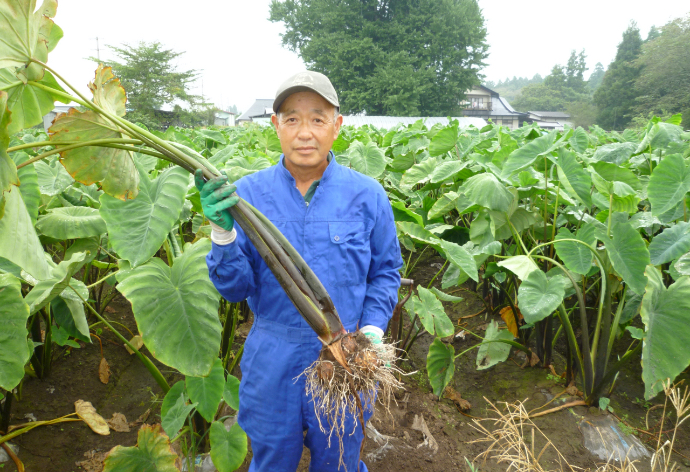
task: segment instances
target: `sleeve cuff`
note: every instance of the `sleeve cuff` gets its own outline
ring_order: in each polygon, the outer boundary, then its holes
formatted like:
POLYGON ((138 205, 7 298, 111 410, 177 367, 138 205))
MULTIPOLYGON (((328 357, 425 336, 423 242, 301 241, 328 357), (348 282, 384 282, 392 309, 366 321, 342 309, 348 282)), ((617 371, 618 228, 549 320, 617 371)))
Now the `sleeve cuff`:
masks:
POLYGON ((228 245, 234 242, 236 238, 237 234, 235 227, 230 232, 212 223, 211 224, 212 228, 211 235, 211 240, 216 244, 220 246, 228 245))

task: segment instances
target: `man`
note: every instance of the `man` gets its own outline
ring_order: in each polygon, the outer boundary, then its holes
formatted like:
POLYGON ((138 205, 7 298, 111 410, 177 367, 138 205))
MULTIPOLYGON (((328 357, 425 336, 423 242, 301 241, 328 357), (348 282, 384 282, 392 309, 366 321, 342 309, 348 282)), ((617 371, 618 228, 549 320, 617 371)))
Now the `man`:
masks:
MULTIPOLYGON (((375 343, 379 343, 396 302, 402 263, 391 207, 383 188, 374 180, 340 165, 335 161, 331 148, 342 123, 336 91, 326 76, 315 72, 304 72, 291 77, 277 90, 272 117, 283 153, 277 165, 236 181, 237 193, 269 218, 303 257, 328 290, 346 330, 354 331, 359 327, 375 343)), ((247 299, 254 316, 254 323, 245 343, 241 366, 239 423, 251 440, 253 456, 249 471, 296 471, 305 444, 311 451, 310 471, 338 471, 340 453, 336 437, 332 442, 319 428, 312 400, 305 394, 305 379, 299 375, 318 358, 322 345, 315 333, 301 317, 273 275, 227 210, 237 202, 234 185, 229 185, 225 176, 206 182, 197 174, 204 214, 211 221, 213 245, 207 259, 211 280, 225 299, 235 302, 247 299)), ((358 464, 363 434, 351 416, 345 436, 343 461, 350 472, 367 470, 363 462, 358 464)), ((366 420, 373 413, 370 409, 365 415, 366 420)))

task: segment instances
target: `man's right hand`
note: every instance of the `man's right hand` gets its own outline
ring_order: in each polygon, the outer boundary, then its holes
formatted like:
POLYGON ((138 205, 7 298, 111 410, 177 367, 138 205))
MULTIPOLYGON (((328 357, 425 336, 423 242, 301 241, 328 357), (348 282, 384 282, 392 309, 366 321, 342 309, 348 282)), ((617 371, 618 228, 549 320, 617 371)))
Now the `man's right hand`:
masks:
POLYGON ((224 174, 205 182, 202 169, 197 169, 195 173, 195 184, 200 193, 201 204, 205 216, 210 222, 227 231, 232 231, 234 224, 234 219, 227 210, 238 203, 240 197, 231 195, 236 191, 236 186, 228 183, 228 178, 224 174))

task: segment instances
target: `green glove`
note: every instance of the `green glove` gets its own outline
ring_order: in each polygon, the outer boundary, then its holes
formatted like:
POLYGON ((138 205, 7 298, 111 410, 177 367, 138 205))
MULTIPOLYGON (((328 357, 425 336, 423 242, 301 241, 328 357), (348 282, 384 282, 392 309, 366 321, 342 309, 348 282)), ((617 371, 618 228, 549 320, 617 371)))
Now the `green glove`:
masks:
POLYGON ((227 210, 236 204, 240 200, 237 195, 232 195, 236 190, 236 186, 232 184, 228 184, 227 176, 223 175, 205 182, 202 169, 197 169, 195 173, 195 184, 200 193, 201 204, 205 217, 212 223, 225 230, 230 231, 233 229, 234 219, 227 210))
MULTIPOLYGON (((373 348, 379 352, 383 353, 383 343, 382 336, 383 332, 379 327, 368 325, 361 328, 360 331, 362 333, 366 336, 371 343, 373 348)), ((391 367, 390 363, 386 361, 385 366, 387 367, 391 367)))

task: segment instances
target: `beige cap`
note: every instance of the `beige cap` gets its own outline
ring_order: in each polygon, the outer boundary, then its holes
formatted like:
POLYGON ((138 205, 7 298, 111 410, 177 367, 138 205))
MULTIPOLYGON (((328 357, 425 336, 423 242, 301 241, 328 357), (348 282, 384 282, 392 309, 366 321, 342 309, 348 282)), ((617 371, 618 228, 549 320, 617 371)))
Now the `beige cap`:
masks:
POLYGON ((330 80, 323 74, 313 71, 305 71, 297 74, 286 80, 277 90, 275 99, 273 103, 273 111, 277 113, 281 105, 287 97, 294 93, 304 91, 312 91, 320 95, 327 101, 334 106, 339 108, 339 104, 337 94, 330 80))

